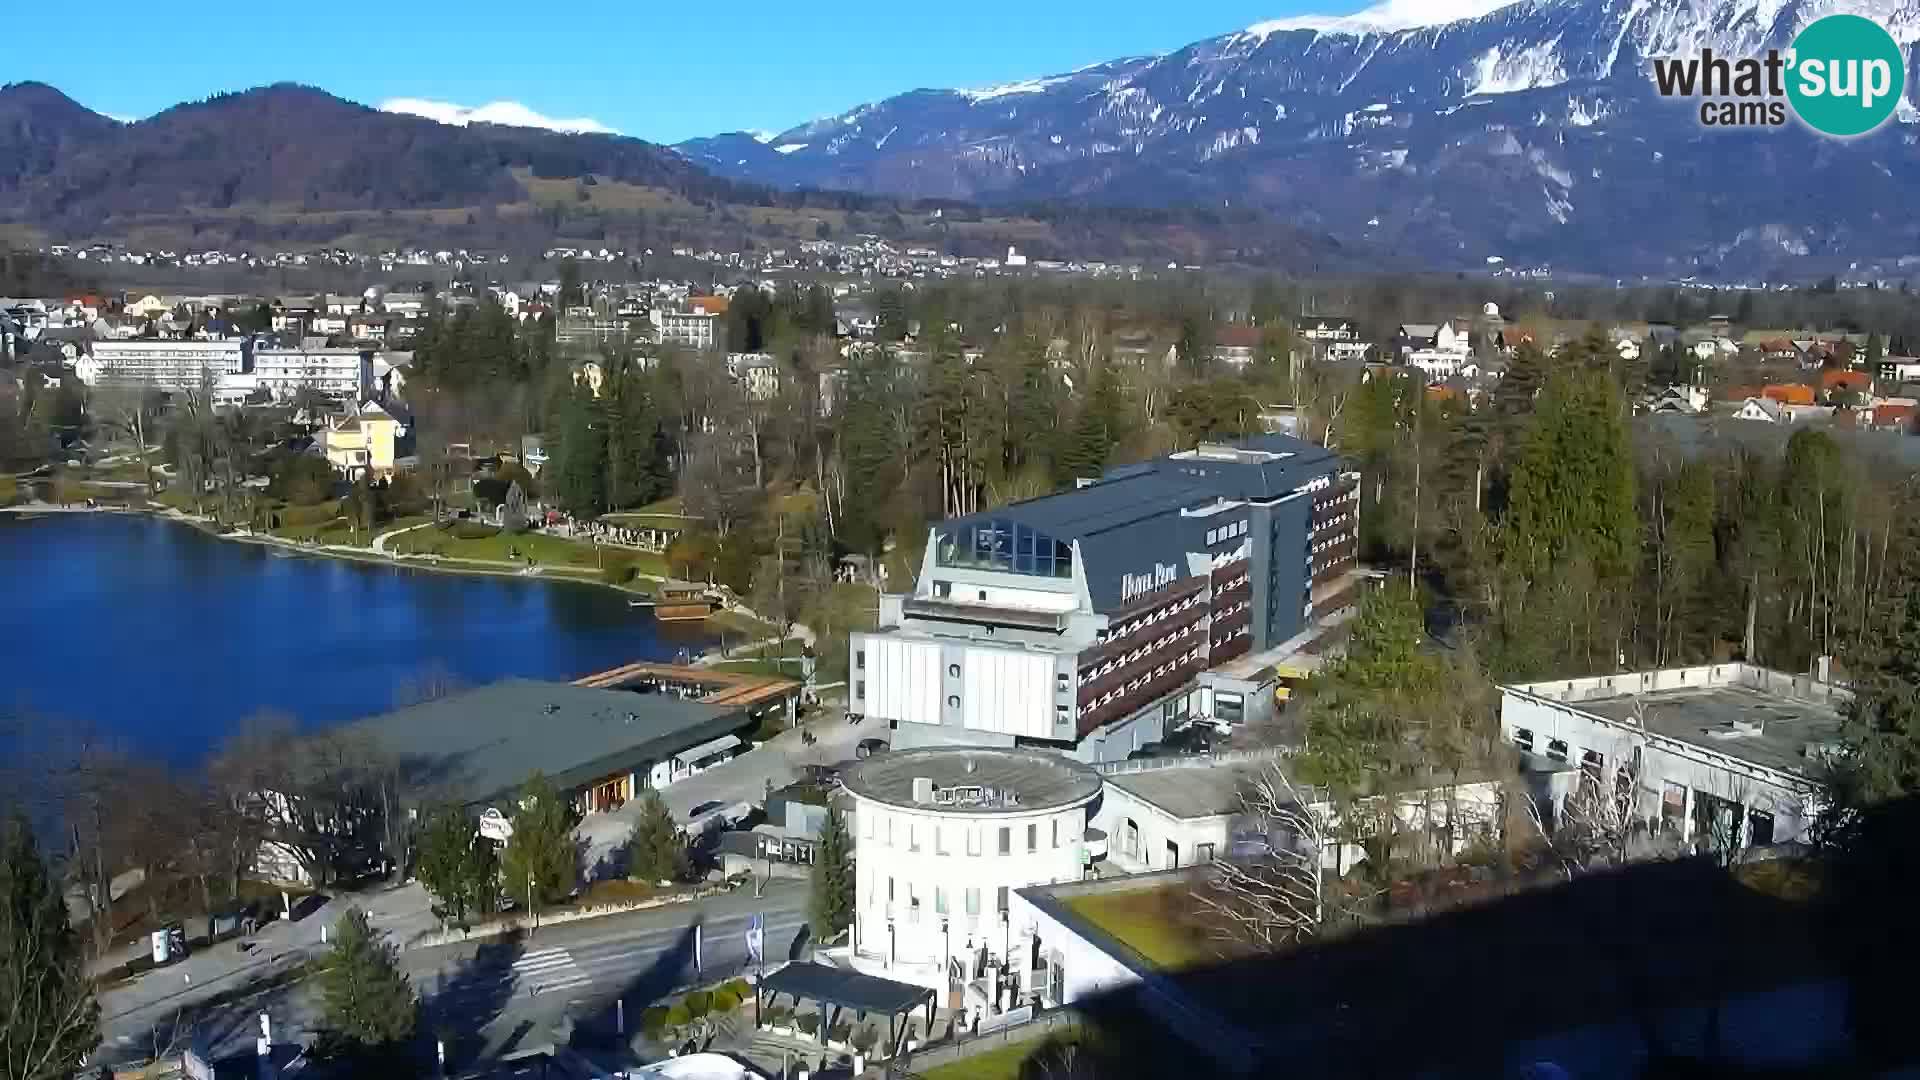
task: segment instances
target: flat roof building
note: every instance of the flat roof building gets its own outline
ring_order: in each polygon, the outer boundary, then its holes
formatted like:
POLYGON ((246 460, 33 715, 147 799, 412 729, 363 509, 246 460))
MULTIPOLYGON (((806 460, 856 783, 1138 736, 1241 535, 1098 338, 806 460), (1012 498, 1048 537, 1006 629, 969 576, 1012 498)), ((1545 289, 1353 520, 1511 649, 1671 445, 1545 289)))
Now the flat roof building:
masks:
POLYGON ((851 712, 885 720, 896 729, 895 747, 956 744, 1045 745, 1094 761, 1119 759, 1162 736, 1168 724, 1190 714, 1197 673, 1253 651, 1280 644, 1349 603, 1357 583, 1358 478, 1327 449, 1285 435, 1264 435, 1231 446, 1211 444, 1113 470, 1075 489, 944 522, 932 529, 917 581, 910 593, 882 596, 878 630, 852 634, 851 712))
POLYGON ((561 791, 579 795, 585 810, 611 809, 649 788, 663 787, 696 768, 692 759, 738 748, 737 732, 751 721, 745 709, 696 702, 674 695, 593 688, 524 679, 511 679, 358 721, 354 728, 369 735, 398 762, 400 787, 420 799, 447 800, 476 808, 494 806, 510 814, 509 797, 538 769, 561 791))
POLYGON ((1655 828, 1699 849, 1805 842, 1812 821, 1824 804, 1826 760, 1839 746, 1843 709, 1852 694, 1831 684, 1740 663, 1723 664, 1503 686, 1501 721, 1505 735, 1522 750, 1552 764, 1579 766, 1600 777, 1624 777, 1636 784, 1638 813, 1655 828))

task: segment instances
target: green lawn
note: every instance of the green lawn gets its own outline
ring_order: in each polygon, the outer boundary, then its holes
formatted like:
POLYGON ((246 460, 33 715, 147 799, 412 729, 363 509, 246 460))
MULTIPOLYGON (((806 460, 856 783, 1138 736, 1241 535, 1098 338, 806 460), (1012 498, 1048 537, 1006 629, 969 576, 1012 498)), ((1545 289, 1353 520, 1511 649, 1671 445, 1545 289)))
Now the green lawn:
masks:
POLYGON ((1173 970, 1194 966, 1215 959, 1185 915, 1193 905, 1182 889, 1170 888, 1149 888, 1128 891, 1084 894, 1064 900, 1067 908, 1133 949, 1157 967, 1173 970))
MULTIPOLYGON (((1042 1034, 928 1069, 923 1075, 924 1080, 1016 1080, 1021 1074, 1021 1067, 1032 1054, 1046 1043, 1050 1035, 1042 1034)), ((1071 1030, 1058 1033, 1062 1039, 1077 1039, 1077 1033, 1071 1030)))
POLYGON ((512 534, 502 531, 484 537, 460 538, 445 529, 418 529, 398 537, 389 543, 389 549, 400 554, 437 554, 445 557, 501 562, 523 562, 530 556, 539 566, 596 570, 601 566, 626 562, 642 574, 666 576, 665 559, 655 554, 608 546, 600 548, 597 556, 594 545, 536 533, 512 534))

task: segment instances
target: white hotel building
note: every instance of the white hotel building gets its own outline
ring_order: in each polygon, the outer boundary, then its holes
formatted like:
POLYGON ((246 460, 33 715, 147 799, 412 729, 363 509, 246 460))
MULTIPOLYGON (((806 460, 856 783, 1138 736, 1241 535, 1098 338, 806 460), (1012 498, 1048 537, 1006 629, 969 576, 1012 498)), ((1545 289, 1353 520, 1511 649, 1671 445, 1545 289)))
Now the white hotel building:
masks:
POLYGON ((1082 880, 1088 860, 1104 853, 1103 841, 1087 841, 1088 810, 1102 792, 1102 778, 1090 767, 1054 752, 976 748, 899 751, 869 758, 845 775, 845 787, 852 800, 857 891, 850 957, 855 969, 949 993, 942 1005, 995 1010, 1012 1004, 1021 968, 1016 950, 1026 942, 1010 932, 1007 917, 1013 891, 1035 885, 1082 880))
POLYGON ((240 375, 245 369, 245 340, 237 338, 207 341, 154 340, 96 341, 91 355, 83 357, 75 363, 76 374, 87 386, 135 385, 146 384, 162 390, 179 391, 197 387, 204 381, 219 382, 223 376, 240 375))
POLYGON ((358 399, 371 391, 373 380, 373 353, 369 350, 341 348, 337 349, 257 349, 254 354, 254 372, 258 385, 267 389, 277 403, 288 401, 303 387, 308 387, 325 396, 338 399, 358 399))

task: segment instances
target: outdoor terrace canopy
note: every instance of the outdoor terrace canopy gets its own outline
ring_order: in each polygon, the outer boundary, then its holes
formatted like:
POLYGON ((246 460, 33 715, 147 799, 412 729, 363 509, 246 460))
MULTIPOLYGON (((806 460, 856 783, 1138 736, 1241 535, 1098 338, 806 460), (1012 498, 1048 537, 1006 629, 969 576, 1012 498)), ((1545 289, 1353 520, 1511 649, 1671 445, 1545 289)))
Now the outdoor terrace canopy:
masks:
MULTIPOLYGON (((855 1010, 857 1014, 875 1013, 887 1016, 890 1044, 894 1035, 894 1018, 925 1005, 928 1025, 932 1023, 935 995, 931 989, 890 979, 810 962, 794 962, 779 969, 761 979, 757 992, 766 993, 765 1002, 770 1004, 780 994, 790 994, 797 1000, 811 1000, 819 1004, 855 1010)), ((824 1018, 823 1029, 831 1026, 833 1020, 824 1018)))

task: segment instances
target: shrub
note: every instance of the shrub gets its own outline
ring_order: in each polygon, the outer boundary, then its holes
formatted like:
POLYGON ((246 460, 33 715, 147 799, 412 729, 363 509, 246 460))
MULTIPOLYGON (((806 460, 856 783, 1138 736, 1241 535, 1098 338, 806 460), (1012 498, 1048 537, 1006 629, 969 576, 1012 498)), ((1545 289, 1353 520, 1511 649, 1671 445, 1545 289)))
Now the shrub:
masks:
POLYGON ((630 562, 622 561, 614 561, 606 564, 600 572, 600 578, 604 584, 616 586, 623 585, 632 580, 636 574, 636 569, 630 562))
POLYGON ((739 1007, 741 1000, 728 989, 723 987, 714 991, 711 996, 710 1011, 715 1014, 723 1014, 728 1013, 739 1007))
POLYGON ((671 1028, 678 1028, 683 1027, 690 1023, 693 1018, 684 1002, 674 1003, 667 1011, 666 1018, 666 1025, 671 1028))
POLYGON ((739 1001, 745 1001, 753 995, 753 987, 743 978, 736 977, 723 984, 722 988, 728 991, 739 1001))
POLYGON ((796 1019, 796 1025, 801 1032, 810 1036, 815 1033, 819 1026, 820 1018, 817 1013, 806 1013, 799 1015, 796 1019))
POLYGON ((663 1006, 652 1006, 643 1010, 640 1018, 642 1032, 652 1038, 658 1038, 665 1030, 668 1025, 668 1019, 669 1009, 663 1006))
POLYGON ((682 1001, 690 1016, 697 1019, 708 1014, 711 1008, 711 1001, 712 995, 706 991, 695 991, 686 995, 682 1001))

